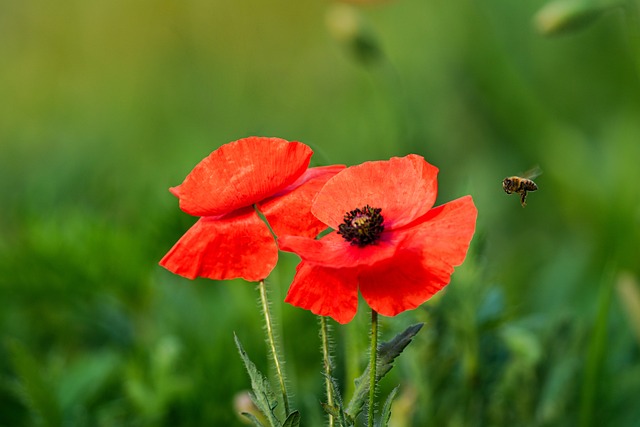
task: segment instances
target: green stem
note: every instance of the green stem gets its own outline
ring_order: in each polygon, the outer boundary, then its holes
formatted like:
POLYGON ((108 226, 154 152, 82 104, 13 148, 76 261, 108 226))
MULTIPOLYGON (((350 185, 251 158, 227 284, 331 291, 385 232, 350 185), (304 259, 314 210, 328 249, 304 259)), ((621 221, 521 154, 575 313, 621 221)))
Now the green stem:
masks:
POLYGON ((371 337, 370 360, 370 383, 369 394, 368 417, 368 427, 374 427, 374 406, 375 392, 377 380, 377 360, 378 320, 378 313, 372 309, 371 318, 371 337))
MULTIPOLYGON (((322 316, 319 316, 320 322, 320 332, 322 344, 323 363, 325 374, 326 389, 327 403, 329 406, 333 406, 334 402, 333 390, 331 382, 331 378, 333 373, 333 369, 330 350, 329 333, 326 317, 322 316)), ((334 427, 335 425, 334 417, 329 414, 329 427, 334 427)))
POLYGON ((626 5, 627 30, 632 52, 634 63, 636 70, 637 76, 640 77, 640 28, 638 27, 640 24, 640 1, 636 0, 629 0, 626 5))
POLYGON ((284 405, 285 417, 289 417, 290 411, 288 397, 286 388, 285 379, 282 370, 274 335, 272 322, 267 295, 266 288, 264 280, 261 280, 258 285, 259 289, 263 314, 264 314, 266 330, 271 353, 273 358, 277 376, 279 381, 284 405))

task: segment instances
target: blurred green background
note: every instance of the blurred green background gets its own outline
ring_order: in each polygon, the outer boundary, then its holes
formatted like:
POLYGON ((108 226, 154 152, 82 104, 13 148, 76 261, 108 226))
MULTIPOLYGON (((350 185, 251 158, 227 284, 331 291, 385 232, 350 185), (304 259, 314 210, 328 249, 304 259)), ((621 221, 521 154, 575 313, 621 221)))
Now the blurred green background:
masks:
MULTIPOLYGON (((540 0, 400 0, 372 5, 350 5, 325 1, 190 0, 88 1, 4 0, 0 6, 0 426, 241 426, 233 398, 250 384, 233 344, 234 330, 260 370, 269 371, 255 284, 181 279, 156 264, 195 219, 181 212, 167 188, 179 184, 194 165, 221 144, 254 134, 303 141, 315 149, 314 164, 349 164, 417 152, 440 168, 438 204, 471 193, 479 211, 477 231, 465 264, 458 268, 447 291, 416 310, 381 320, 383 340, 420 320, 427 324, 381 385, 381 400, 397 384, 403 385, 393 411, 396 426, 640 426, 640 188, 640 31, 637 2, 571 1, 550 5, 540 0), (501 179, 538 165, 543 171, 525 209, 501 190, 501 179)), ((293 405, 301 410, 305 427, 325 425, 319 402, 324 399, 317 322, 311 313, 282 304, 297 258, 285 253, 268 283, 286 359, 293 405)), ((366 361, 367 313, 362 304, 358 318, 346 327, 333 324, 338 378, 347 395, 366 361)))

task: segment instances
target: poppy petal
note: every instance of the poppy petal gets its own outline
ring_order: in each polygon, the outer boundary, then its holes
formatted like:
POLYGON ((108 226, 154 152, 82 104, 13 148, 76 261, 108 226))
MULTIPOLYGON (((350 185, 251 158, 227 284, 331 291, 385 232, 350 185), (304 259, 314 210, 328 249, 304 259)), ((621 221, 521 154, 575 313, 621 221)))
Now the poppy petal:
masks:
POLYGON ((475 230, 477 212, 471 196, 466 196, 440 206, 431 210, 417 222, 402 230, 397 230, 396 234, 405 235, 401 248, 390 262, 367 269, 360 274, 360 291, 371 308, 384 315, 393 316, 403 311, 416 308, 427 300, 450 282, 450 277, 454 270, 453 267, 461 264, 466 256, 470 242, 475 230))
POLYGON ((249 206, 271 196, 296 181, 307 169, 312 153, 309 147, 299 142, 290 142, 278 138, 250 137, 226 144, 214 151, 197 165, 187 176, 181 186, 172 188, 171 192, 180 198, 180 208, 185 212, 195 216, 216 216, 226 214, 240 208, 249 206))
POLYGON ((342 222, 346 212, 369 205, 374 208, 381 208, 386 231, 403 226, 424 214, 433 206, 437 193, 437 179, 438 168, 428 163, 420 156, 412 154, 401 158, 392 158, 388 161, 373 161, 350 167, 330 179, 318 194, 312 206, 312 212, 319 219, 336 230, 342 222))
POLYGON ((406 310, 415 309, 430 298, 449 283, 453 268, 441 262, 437 270, 433 265, 428 269, 424 268, 420 258, 414 253, 403 251, 403 256, 396 256, 391 263, 374 267, 361 272, 359 278, 359 289, 364 299, 372 309, 385 316, 394 316, 406 310))
POLYGON ((469 245, 475 231, 477 211, 471 196, 465 196, 430 210, 417 223, 410 225, 408 239, 404 242, 409 246, 414 242, 422 248, 423 255, 425 262, 437 258, 452 266, 460 265, 465 260, 469 245))
POLYGON ((297 267, 295 277, 286 297, 285 302, 310 311, 318 315, 331 317, 338 322, 342 324, 348 323, 356 315, 358 302, 356 270, 350 269, 334 269, 317 266, 302 262, 297 267))
POLYGON ((266 218, 274 232, 277 236, 288 235, 315 237, 328 226, 311 214, 310 208, 314 197, 326 182, 337 173, 345 168, 342 164, 333 166, 310 168, 295 182, 281 192, 281 194, 257 204, 259 210, 266 218))
POLYGON ((277 263, 277 247, 273 237, 267 226, 258 216, 253 208, 245 208, 236 215, 220 218, 203 217, 198 220, 160 261, 161 265, 176 274, 192 279, 202 277, 219 280, 242 278, 248 281, 258 281, 267 277, 277 263))
POLYGON ((317 240, 304 237, 286 235, 278 238, 278 245, 281 250, 295 253, 305 261, 317 265, 333 268, 351 268, 363 266, 371 266, 389 259, 394 256, 403 239, 407 237, 407 233, 384 233, 375 245, 369 245, 362 247, 350 244, 334 231, 317 240))

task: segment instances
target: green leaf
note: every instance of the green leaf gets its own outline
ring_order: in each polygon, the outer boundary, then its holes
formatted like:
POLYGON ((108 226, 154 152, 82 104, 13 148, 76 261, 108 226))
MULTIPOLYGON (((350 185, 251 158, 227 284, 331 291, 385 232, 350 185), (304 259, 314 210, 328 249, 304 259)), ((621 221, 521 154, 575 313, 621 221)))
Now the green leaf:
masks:
POLYGON ((341 411, 335 406, 330 405, 323 402, 321 402, 321 405, 325 412, 330 415, 336 418, 339 418, 341 414, 341 411))
POLYGON ((234 337, 236 345, 250 377, 253 393, 250 393, 251 398, 256 406, 265 416, 272 427, 280 427, 282 425, 275 415, 273 411, 277 405, 277 401, 275 396, 266 377, 259 371, 253 362, 252 363, 234 332, 234 337))
POLYGON ((300 412, 296 410, 289 414, 283 425, 283 427, 299 427, 300 425, 300 421, 301 417, 299 413, 300 412))
POLYGON ((329 405, 321 402, 321 404, 326 413, 333 416, 339 427, 351 427, 355 425, 354 419, 349 416, 344 410, 343 402, 341 398, 341 394, 335 379, 333 377, 327 376, 329 378, 330 384, 334 398, 334 405, 329 405))
POLYGON ((378 427, 388 427, 389 420, 391 415, 391 406, 394 399, 399 389, 399 386, 396 386, 389 395, 386 400, 379 420, 378 427))
POLYGON ((16 394, 28 408, 34 420, 33 425, 54 426, 58 426, 62 425, 62 415, 60 407, 52 385, 46 379, 42 372, 42 364, 21 344, 16 341, 8 341, 7 344, 12 364, 18 378, 18 383, 15 388, 16 394))
POLYGON ((253 414, 246 412, 242 412, 241 414, 250 420, 255 427, 264 427, 264 426, 253 414))
MULTIPOLYGON (((376 374, 376 381, 379 381, 392 369, 394 361, 409 344, 424 324, 420 323, 408 327, 407 329, 395 336, 392 340, 382 343, 378 348, 378 358, 376 374)), ((369 374, 370 366, 368 366, 360 377, 355 380, 356 389, 352 398, 347 407, 346 412, 350 418, 355 419, 361 412, 368 397, 369 387, 369 374)))

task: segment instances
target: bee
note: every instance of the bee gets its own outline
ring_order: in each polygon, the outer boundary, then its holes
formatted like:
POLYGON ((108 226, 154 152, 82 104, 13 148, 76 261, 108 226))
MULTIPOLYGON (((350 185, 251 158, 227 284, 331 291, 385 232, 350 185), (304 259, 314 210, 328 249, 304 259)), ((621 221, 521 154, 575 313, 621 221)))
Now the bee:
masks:
POLYGON ((516 193, 520 194, 520 199, 522 207, 526 207, 526 200, 527 192, 538 190, 538 185, 532 180, 541 174, 541 170, 537 167, 525 173, 523 177, 517 176, 506 177, 502 182, 503 190, 508 194, 516 193))

